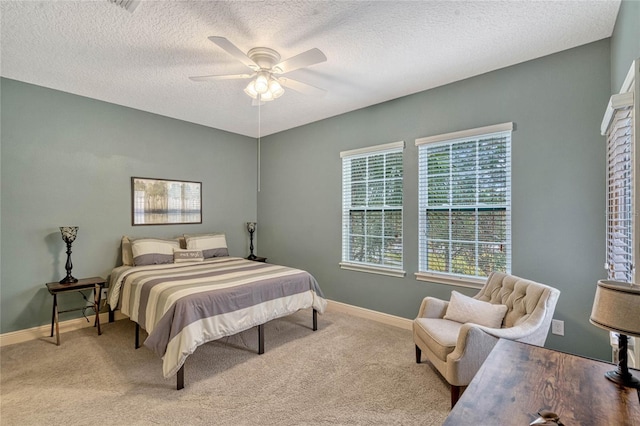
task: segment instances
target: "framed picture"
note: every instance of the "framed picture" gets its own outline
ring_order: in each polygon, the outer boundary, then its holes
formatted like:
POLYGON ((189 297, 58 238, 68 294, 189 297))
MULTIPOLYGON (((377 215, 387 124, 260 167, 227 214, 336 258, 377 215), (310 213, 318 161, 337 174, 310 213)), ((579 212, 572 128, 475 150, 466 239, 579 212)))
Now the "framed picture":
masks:
POLYGON ((202 223, 202 206, 201 202, 202 190, 202 182, 196 182, 147 178, 131 177, 132 225, 198 224, 202 223))

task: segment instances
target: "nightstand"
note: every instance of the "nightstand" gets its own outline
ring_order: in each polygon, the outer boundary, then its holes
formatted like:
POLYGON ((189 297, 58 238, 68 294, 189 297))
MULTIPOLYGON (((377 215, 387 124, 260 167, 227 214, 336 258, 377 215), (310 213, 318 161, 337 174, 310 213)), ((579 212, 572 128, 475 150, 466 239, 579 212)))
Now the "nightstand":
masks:
POLYGON ((94 327, 97 327, 98 335, 101 335, 100 321, 99 316, 99 309, 102 291, 106 284, 106 279, 99 277, 93 277, 89 278, 79 279, 76 283, 64 284, 57 282, 51 282, 46 284, 48 291, 53 297, 53 307, 51 329, 51 336, 52 338, 55 324, 56 341, 56 345, 60 346, 59 323, 59 314, 74 311, 84 310, 87 306, 79 308, 69 309, 62 311, 58 311, 58 304, 57 300, 58 294, 68 292, 80 292, 84 300, 89 301, 82 291, 91 289, 95 290, 94 295, 93 306, 88 306, 95 311, 96 315, 94 327))
POLYGON ((262 262, 265 263, 267 259, 266 257, 262 257, 256 256, 255 258, 251 259, 248 257, 244 259, 251 260, 258 262, 262 262))

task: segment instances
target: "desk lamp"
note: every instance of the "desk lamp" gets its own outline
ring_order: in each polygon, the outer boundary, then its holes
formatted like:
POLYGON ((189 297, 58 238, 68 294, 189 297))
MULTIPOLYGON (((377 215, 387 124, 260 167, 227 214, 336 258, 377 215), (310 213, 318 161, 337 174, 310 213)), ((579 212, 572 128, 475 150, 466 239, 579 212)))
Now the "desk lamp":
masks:
POLYGON ((71 257, 71 248, 72 244, 75 240, 77 235, 78 227, 76 226, 68 226, 64 227, 60 227, 60 229, 63 241, 66 243, 67 247, 67 259, 65 267, 67 273, 66 277, 61 280, 59 284, 69 284, 78 282, 78 280, 71 275, 72 266, 71 257))
POLYGON ((253 242, 253 235, 256 229, 256 222, 247 222, 247 229, 250 235, 250 254, 247 259, 254 260, 258 257, 253 254, 254 247, 253 242))
POLYGON ((619 361, 617 370, 606 372, 605 377, 615 383, 627 387, 640 388, 640 381, 629 372, 628 365, 628 336, 640 337, 640 286, 635 284, 606 280, 599 280, 597 286, 590 321, 593 324, 599 327, 619 334, 619 348, 618 355, 619 361))

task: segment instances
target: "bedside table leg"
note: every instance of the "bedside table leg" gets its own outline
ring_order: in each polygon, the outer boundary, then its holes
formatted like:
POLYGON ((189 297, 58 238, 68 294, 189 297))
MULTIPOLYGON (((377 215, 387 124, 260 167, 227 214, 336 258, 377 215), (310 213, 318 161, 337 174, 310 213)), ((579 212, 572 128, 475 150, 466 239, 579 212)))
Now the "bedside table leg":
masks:
POLYGON ((59 346, 60 344, 59 323, 59 317, 57 301, 57 294, 54 294, 54 319, 55 325, 56 341, 56 345, 59 346))
POLYGON ((96 316, 95 317, 94 327, 97 327, 98 333, 98 335, 101 335, 101 331, 99 313, 101 299, 102 287, 101 285, 96 285, 96 287, 94 291, 94 311, 96 316))
POLYGON ((53 337, 54 335, 54 328, 56 309, 56 294, 54 294, 53 297, 52 313, 51 326, 51 330, 50 337, 53 337))

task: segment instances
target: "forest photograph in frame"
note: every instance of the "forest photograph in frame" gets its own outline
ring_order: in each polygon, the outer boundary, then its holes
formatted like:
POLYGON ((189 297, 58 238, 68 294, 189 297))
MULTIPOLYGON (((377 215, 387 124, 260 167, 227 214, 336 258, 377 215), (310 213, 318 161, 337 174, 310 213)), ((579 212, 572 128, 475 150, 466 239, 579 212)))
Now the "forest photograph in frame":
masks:
POLYGON ((131 177, 132 225, 198 224, 202 223, 202 210, 201 206, 202 184, 198 182, 149 178, 131 177))

